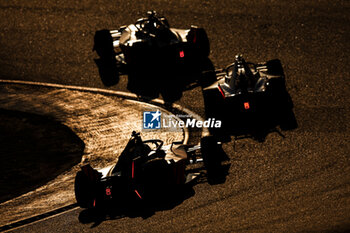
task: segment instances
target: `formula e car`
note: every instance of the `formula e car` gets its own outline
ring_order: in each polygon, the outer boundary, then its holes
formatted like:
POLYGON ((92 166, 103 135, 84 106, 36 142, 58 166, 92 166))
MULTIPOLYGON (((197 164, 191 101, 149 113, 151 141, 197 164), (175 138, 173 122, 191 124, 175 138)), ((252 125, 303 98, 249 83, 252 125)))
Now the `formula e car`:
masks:
POLYGON ((194 179, 199 174, 188 173, 185 166, 190 163, 197 163, 203 161, 207 171, 208 179, 215 177, 220 172, 221 160, 217 153, 218 145, 211 136, 202 138, 201 143, 201 158, 198 154, 199 146, 192 146, 184 145, 178 142, 173 143, 167 146, 163 146, 163 141, 155 139, 143 141, 139 133, 133 132, 131 138, 123 151, 120 155, 116 164, 99 170, 92 168, 89 163, 81 167, 81 171, 77 172, 75 180, 75 195, 78 205, 83 208, 92 208, 108 206, 120 206, 126 203, 153 199, 168 195, 178 188, 194 179))
POLYGON ((242 55, 237 55, 234 62, 221 71, 217 73, 218 81, 212 85, 203 89, 205 104, 206 115, 209 117, 223 120, 223 130, 230 131, 239 134, 245 130, 257 130, 274 125, 280 125, 282 130, 292 129, 296 127, 296 122, 293 111, 293 104, 291 98, 286 89, 284 72, 280 60, 277 59, 257 64, 245 61, 242 55))
POLYGON ((208 56, 210 52, 209 40, 204 29, 193 26, 189 29, 179 29, 171 28, 166 18, 157 15, 156 11, 149 11, 146 18, 140 18, 133 24, 127 26, 123 26, 116 30, 101 30, 96 32, 94 39, 94 49, 100 57, 98 64, 102 81, 107 86, 111 86, 117 84, 120 74, 128 74, 129 78, 128 89, 133 92, 148 95, 142 91, 147 91, 147 87, 154 89, 156 85, 162 85, 171 84, 171 86, 192 83, 201 80, 191 80, 191 78, 199 79, 201 71, 208 68, 203 66, 203 64, 208 64, 208 56), (186 77, 185 81, 182 77, 186 77))

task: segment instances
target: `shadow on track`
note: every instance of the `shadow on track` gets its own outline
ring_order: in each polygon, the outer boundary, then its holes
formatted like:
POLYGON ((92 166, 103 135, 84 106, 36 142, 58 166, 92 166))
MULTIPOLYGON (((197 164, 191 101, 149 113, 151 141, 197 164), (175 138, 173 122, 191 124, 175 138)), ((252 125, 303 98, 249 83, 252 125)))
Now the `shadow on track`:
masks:
MULTIPOLYGON (((126 217, 132 218, 141 217, 146 219, 154 215, 158 211, 171 210, 196 194, 193 188, 196 184, 209 182, 212 185, 224 183, 230 167, 230 164, 225 164, 220 167, 220 175, 215 177, 208 177, 207 174, 201 174, 193 181, 184 185, 175 186, 170 188, 160 187, 154 189, 147 199, 137 199, 133 198, 130 201, 127 197, 125 200, 119 200, 103 205, 102 207, 90 209, 83 209, 80 213, 78 219, 83 224, 88 224, 92 223, 91 228, 96 227, 105 221, 119 219, 126 217)), ((188 172, 201 172, 201 169, 192 169, 188 172)))
MULTIPOLYGON (((135 69, 128 70, 128 80, 127 89, 131 92, 143 98, 152 99, 158 98, 161 94, 165 102, 172 103, 180 99, 184 91, 192 89, 198 86, 206 87, 216 81, 213 65, 209 58, 201 58, 194 62, 188 62, 180 65, 175 63, 173 64, 166 63, 158 64, 156 68, 152 70, 152 65, 146 62, 135 69)), ((98 69, 101 80, 104 85, 108 87, 118 84, 119 80, 120 70, 116 65, 115 59, 95 59, 95 63, 98 69)))
POLYGON ((123 218, 123 217, 127 217, 132 218, 141 217, 144 219, 148 218, 155 214, 158 211, 169 210, 181 204, 185 200, 195 195, 192 185, 186 185, 182 187, 172 191, 172 193, 163 191, 163 193, 157 193, 153 198, 146 200, 135 200, 131 201, 127 200, 120 200, 117 202, 115 202, 111 205, 93 209, 85 209, 80 212, 79 217, 79 221, 84 224, 94 223, 92 224, 91 229, 97 226, 104 221, 123 218))
POLYGON ((44 116, 15 111, 0 109, 0 132, 1 130, 0 139, 1 144, 0 149, 0 156, 1 160, 0 167, 0 202, 4 202, 34 189, 43 185, 81 161, 81 157, 85 146, 82 140, 78 137, 66 126, 44 116))
POLYGON ((223 116, 215 116, 223 122, 221 129, 211 129, 211 133, 217 137, 218 141, 227 142, 231 141, 231 136, 233 136, 235 140, 246 138, 251 138, 256 141, 260 142, 264 142, 267 136, 271 133, 277 133, 283 138, 285 137, 282 131, 286 131, 293 130, 299 127, 293 110, 289 109, 284 112, 275 111, 271 109, 265 111, 256 113, 248 114, 243 116, 230 114, 223 116))

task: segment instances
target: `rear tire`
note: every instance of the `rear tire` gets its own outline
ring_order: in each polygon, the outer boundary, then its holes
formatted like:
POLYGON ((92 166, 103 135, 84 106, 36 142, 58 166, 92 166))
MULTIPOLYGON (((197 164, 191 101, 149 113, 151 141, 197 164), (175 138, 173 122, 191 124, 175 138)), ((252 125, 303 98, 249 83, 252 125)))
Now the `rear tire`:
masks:
POLYGON ((221 160, 222 160, 220 155, 219 146, 214 136, 206 136, 208 137, 203 137, 201 140, 201 151, 203 159, 204 164, 206 168, 208 176, 208 182, 211 184, 219 183, 218 182, 222 177, 221 164, 221 160))
POLYGON ((93 182, 92 183, 86 175, 85 175, 83 171, 79 171, 76 175, 75 180, 75 195, 77 202, 78 205, 83 208, 91 208, 95 207, 96 203, 96 189, 95 191, 96 186, 93 182))
POLYGON ((103 59, 110 59, 115 58, 115 54, 113 44, 113 39, 111 35, 109 30, 105 29, 104 30, 96 31, 94 38, 94 45, 93 50, 95 50, 99 56, 103 59))
POLYGON ((226 128, 227 123, 224 112, 224 100, 221 94, 217 88, 216 86, 215 88, 211 88, 203 91, 204 106, 205 110, 205 115, 207 119, 211 118, 213 119, 220 120, 222 124, 220 128, 209 128, 211 135, 213 135, 217 136, 225 134, 227 131, 227 126, 226 128))
POLYGON ((268 73, 274 75, 279 75, 283 76, 284 75, 283 68, 281 64, 281 61, 278 59, 274 59, 269 61, 268 62, 267 60, 266 65, 268 69, 268 73))
POLYGON ((193 44, 194 48, 198 51, 199 55, 204 57, 208 57, 210 53, 210 43, 206 32, 203 28, 191 27, 190 31, 187 36, 187 40, 188 42, 193 44))
POLYGON ((113 45, 113 39, 111 35, 109 30, 105 29, 104 30, 96 31, 94 38, 94 45, 93 50, 95 50, 101 59, 95 59, 95 62, 98 67, 101 80, 105 86, 109 87, 118 83, 119 81, 119 71, 117 65, 116 56, 113 45))
POLYGON ((200 59, 200 65, 199 69, 201 73, 199 78, 198 82, 201 86, 203 88, 207 87, 211 85, 218 80, 215 72, 215 70, 214 66, 208 57, 200 59))
POLYGON ((98 68, 100 77, 102 82, 105 85, 103 86, 109 87, 115 85, 119 82, 119 73, 118 68, 116 64, 116 60, 114 59, 95 59, 95 62, 98 68))

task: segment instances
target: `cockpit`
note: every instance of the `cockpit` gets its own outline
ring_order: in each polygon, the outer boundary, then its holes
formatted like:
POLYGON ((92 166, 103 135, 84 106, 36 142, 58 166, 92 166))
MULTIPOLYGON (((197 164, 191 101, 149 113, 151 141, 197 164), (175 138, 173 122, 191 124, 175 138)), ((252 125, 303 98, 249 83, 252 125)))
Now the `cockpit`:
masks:
POLYGON ((177 38, 175 34, 171 32, 169 25, 166 19, 163 17, 158 16, 156 12, 154 11, 148 11, 147 14, 147 18, 142 18, 138 20, 135 24, 135 26, 137 29, 136 35, 138 39, 144 39, 151 38, 155 39, 159 42, 168 43, 173 39, 177 38))
POLYGON ((256 81, 255 75, 252 72, 249 66, 245 61, 242 55, 240 54, 235 56, 235 62, 230 65, 225 69, 226 71, 225 81, 231 89, 235 91, 236 92, 247 92, 254 89, 254 88, 256 81))

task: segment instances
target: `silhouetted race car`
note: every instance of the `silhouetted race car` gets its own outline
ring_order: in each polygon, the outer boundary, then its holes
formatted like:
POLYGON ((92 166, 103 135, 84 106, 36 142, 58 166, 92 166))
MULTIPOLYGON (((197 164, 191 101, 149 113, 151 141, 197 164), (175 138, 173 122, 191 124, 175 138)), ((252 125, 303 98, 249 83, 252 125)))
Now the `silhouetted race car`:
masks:
POLYGON ((131 138, 123 151, 119 157, 116 164, 99 170, 94 169, 88 164, 82 166, 80 171, 76 174, 75 183, 75 196, 79 206, 85 208, 90 208, 111 206, 116 207, 135 202, 153 199, 157 200, 172 193, 188 182, 189 182, 199 175, 195 173, 190 173, 186 170, 186 166, 190 163, 197 163, 203 161, 207 171, 208 179, 215 180, 220 173, 221 159, 218 154, 219 146, 213 137, 204 137, 201 141, 201 146, 190 146, 179 143, 174 143, 168 146, 163 146, 163 141, 159 140, 150 140, 142 141, 139 133, 133 132, 131 138), (197 152, 201 149, 201 158, 197 152))
POLYGON ((209 117, 223 120, 223 126, 222 131, 238 133, 247 130, 258 130, 270 127, 279 124, 282 130, 290 129, 296 127, 296 121, 292 110, 293 104, 289 94, 286 89, 284 72, 281 63, 278 59, 256 64, 245 61, 242 55, 237 55, 234 62, 218 73, 218 81, 210 86, 203 89, 205 104, 206 115, 209 117))
MULTIPOLYGON (((198 81, 201 71, 207 68, 208 65, 212 65, 208 60, 208 56, 210 52, 210 47, 207 35, 204 29, 193 26, 189 29, 180 29, 170 28, 168 21, 163 17, 157 15, 155 11, 149 11, 146 18, 139 19, 133 24, 127 26, 123 26, 116 30, 101 30, 96 32, 94 40, 94 49, 101 58, 96 61, 99 67, 101 79, 106 86, 111 86, 118 82, 120 74, 129 74, 129 80, 128 89, 136 93, 144 94, 143 91, 147 91, 147 87, 156 88, 156 86, 170 84, 175 87, 187 84, 190 82, 198 81), (193 78, 198 80, 191 80, 193 78)), ((169 87, 166 92, 170 92, 169 87)))

